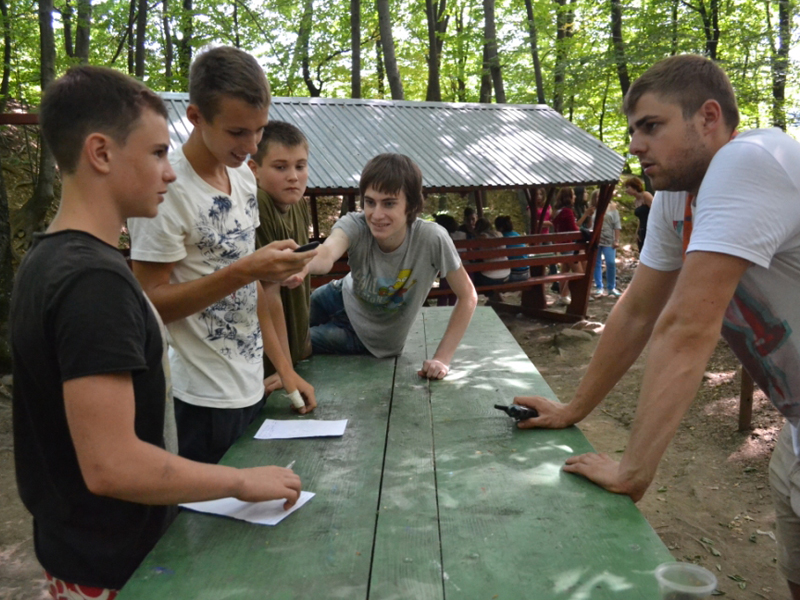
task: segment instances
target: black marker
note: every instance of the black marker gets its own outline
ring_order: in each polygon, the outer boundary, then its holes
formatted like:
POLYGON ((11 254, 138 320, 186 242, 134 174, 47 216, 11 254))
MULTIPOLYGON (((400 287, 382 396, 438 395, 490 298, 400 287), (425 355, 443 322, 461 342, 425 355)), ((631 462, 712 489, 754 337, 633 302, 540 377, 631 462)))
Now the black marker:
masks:
POLYGON ((294 250, 295 253, 306 252, 312 250, 318 247, 320 243, 321 242, 315 241, 314 241, 307 244, 301 246, 294 250))
POLYGON ((531 418, 538 417, 538 410, 514 404, 507 406, 498 404, 494 404, 494 408, 504 411, 511 417, 518 421, 525 420, 531 418))

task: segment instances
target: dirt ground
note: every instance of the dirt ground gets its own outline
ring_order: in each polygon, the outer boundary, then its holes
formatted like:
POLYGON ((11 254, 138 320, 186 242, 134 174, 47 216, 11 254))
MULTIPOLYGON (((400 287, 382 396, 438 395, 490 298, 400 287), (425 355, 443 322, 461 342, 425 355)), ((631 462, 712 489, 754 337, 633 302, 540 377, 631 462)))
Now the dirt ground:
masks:
MULTIPOLYGON (((768 599, 789 600, 788 591, 775 566, 774 517, 767 478, 769 457, 783 421, 759 391, 754 401, 753 430, 737 432, 739 378, 737 374, 737 362, 724 343, 720 342, 707 368, 707 375, 697 398, 662 461, 653 485, 638 506, 676 559, 699 563, 717 573, 720 594, 732 600, 768 599)), ((30 518, 17 497, 13 466, 10 399, 7 386, 0 382, 0 600, 27 600, 45 598, 41 570, 33 554, 30 518)), ((568 326, 508 314, 502 319, 560 399, 568 402, 588 364, 598 338, 583 339, 559 334, 568 326)), ((635 411, 644 362, 642 357, 596 411, 579 426, 597 450, 618 455, 624 450, 635 411)), ((604 297, 590 304, 589 320, 603 324, 615 300, 604 297)), ((620 290, 629 282, 636 260, 622 255, 619 267, 620 290)))

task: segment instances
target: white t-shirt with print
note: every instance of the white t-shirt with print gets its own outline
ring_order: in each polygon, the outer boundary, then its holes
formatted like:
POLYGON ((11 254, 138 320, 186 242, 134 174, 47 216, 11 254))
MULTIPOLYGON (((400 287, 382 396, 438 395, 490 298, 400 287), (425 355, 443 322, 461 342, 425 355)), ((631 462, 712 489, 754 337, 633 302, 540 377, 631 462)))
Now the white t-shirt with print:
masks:
MULTIPOLYGON (((754 380, 791 424, 796 455, 800 456, 797 426, 800 422, 800 251, 800 144, 778 129, 743 132, 718 151, 710 165, 693 206, 693 228, 687 252, 698 251, 714 252, 740 257, 752 263, 743 276, 725 315, 722 334, 754 380)), ((686 196, 684 192, 658 192, 655 196, 648 221, 646 241, 641 256, 641 263, 661 271, 679 269, 682 264, 683 222, 686 196)))
MULTIPOLYGON (((228 171, 232 193, 227 194, 211 186, 196 173, 180 148, 169 156, 177 178, 171 185, 155 219, 130 219, 128 224, 131 236, 131 256, 133 260, 164 263, 176 262, 169 283, 180 283, 194 280, 212 273, 255 251, 255 232, 259 222, 255 177, 246 165, 228 171)), ((257 282, 252 282, 200 312, 167 325, 174 395, 184 402, 199 406, 218 408, 241 408, 253 405, 263 397, 263 344, 257 313, 257 282)))

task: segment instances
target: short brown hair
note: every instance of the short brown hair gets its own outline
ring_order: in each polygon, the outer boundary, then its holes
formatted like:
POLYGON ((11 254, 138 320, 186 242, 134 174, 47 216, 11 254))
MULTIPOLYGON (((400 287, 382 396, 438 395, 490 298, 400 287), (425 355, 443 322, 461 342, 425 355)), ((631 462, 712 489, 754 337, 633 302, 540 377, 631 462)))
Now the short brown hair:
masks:
POLYGON ((71 67, 66 73, 47 88, 40 107, 39 121, 45 142, 53 154, 62 174, 72 174, 77 170, 83 146, 88 136, 93 133, 102 133, 111 137, 116 143, 123 145, 141 117, 144 110, 149 109, 167 119, 167 110, 161 98, 142 83, 125 74, 110 68, 86 65, 71 67))
POLYGON ((363 207, 363 198, 367 189, 371 187, 378 191, 389 194, 401 191, 405 193, 407 204, 407 223, 411 225, 423 209, 422 174, 417 164, 409 156, 393 153, 386 153, 375 156, 367 163, 362 171, 359 186, 363 207))
POLYGON ((645 188, 643 181, 639 177, 633 176, 625 180, 624 185, 625 187, 629 187, 633 189, 638 193, 642 193, 645 188))
POLYGON ((226 96, 239 99, 254 107, 263 108, 269 107, 271 98, 269 83, 263 70, 253 56, 241 50, 228 46, 220 46, 205 51, 199 54, 192 64, 190 72, 189 91, 190 103, 196 106, 206 121, 211 121, 218 114, 221 99, 226 96))
POLYGON ((288 148, 294 148, 300 146, 304 147, 307 152, 309 147, 307 139, 299 128, 289 123, 281 121, 271 121, 264 127, 262 138, 258 145, 258 151, 250 157, 259 165, 261 165, 264 157, 268 152, 270 143, 275 143, 280 144, 288 148))
POLYGON ((641 97, 646 93, 651 92, 663 98, 674 101, 681 106, 684 119, 688 119, 694 115, 707 100, 715 100, 720 104, 725 122, 732 130, 737 128, 739 123, 739 113, 734 90, 725 72, 711 60, 699 55, 688 54, 669 57, 660 61, 651 67, 631 85, 623 101, 623 111, 627 116, 632 113, 641 97))

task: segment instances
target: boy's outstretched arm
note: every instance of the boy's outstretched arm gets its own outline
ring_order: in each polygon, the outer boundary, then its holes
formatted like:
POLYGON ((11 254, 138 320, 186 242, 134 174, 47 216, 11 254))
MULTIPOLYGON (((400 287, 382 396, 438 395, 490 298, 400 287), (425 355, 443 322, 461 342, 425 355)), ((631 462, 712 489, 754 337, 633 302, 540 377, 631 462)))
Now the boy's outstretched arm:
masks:
POLYGON ((290 288, 294 288, 300 285, 308 274, 319 275, 329 273, 335 263, 349 248, 349 239, 345 233, 340 229, 334 229, 327 239, 315 251, 315 256, 305 267, 301 272, 291 276, 282 281, 282 285, 290 288))
POLYGON ((143 504, 166 505, 231 497, 252 502, 286 498, 285 509, 290 507, 298 500, 301 489, 300 478, 289 469, 273 466, 242 469, 196 462, 180 457, 139 439, 134 430, 135 408, 133 384, 130 372, 83 377, 66 381, 63 386, 66 415, 70 433, 84 481, 89 491, 95 494, 143 504))
POLYGON ((251 282, 262 280, 279 282, 296 273, 300 272, 314 255, 315 251, 304 253, 293 253, 298 244, 292 240, 281 240, 268 245, 224 268, 194 280, 180 283, 171 283, 170 277, 177 263, 159 263, 133 260, 133 271, 148 296, 156 307, 165 323, 169 323, 199 312, 251 282))
POLYGON ((446 274, 448 283, 457 296, 457 301, 445 332, 432 359, 424 361, 422 368, 417 375, 431 379, 443 379, 449 371, 449 366, 457 347, 464 335, 477 305, 477 295, 474 286, 465 269, 462 265, 458 270, 446 274))
POLYGON ((300 414, 305 414, 313 410, 316 406, 316 401, 314 388, 296 373, 293 366, 287 343, 285 351, 276 329, 276 323, 279 318, 286 338, 285 325, 282 306, 278 297, 278 303, 281 310, 274 315, 270 310, 270 303, 267 297, 267 293, 259 283, 258 290, 258 316, 262 334, 264 350, 270 360, 280 376, 283 386, 288 394, 298 390, 305 401, 305 407, 299 409, 300 414))

